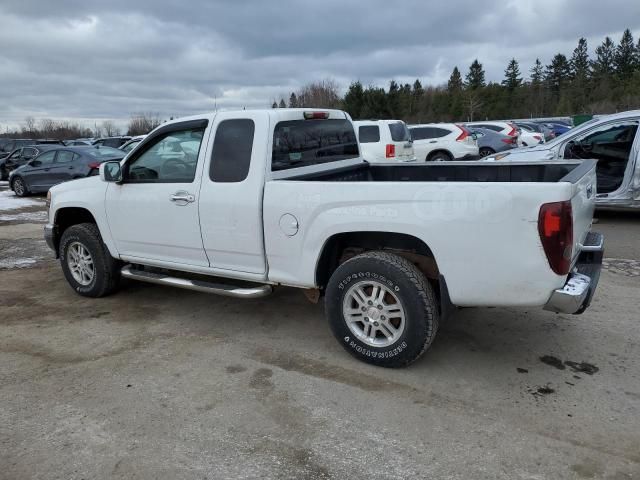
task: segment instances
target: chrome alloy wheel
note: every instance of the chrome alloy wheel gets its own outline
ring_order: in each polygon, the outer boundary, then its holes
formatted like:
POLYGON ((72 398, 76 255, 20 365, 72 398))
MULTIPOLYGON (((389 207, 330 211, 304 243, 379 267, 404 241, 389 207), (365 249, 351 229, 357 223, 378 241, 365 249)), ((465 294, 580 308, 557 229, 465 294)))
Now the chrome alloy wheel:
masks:
POLYGON ((74 279, 83 286, 87 286, 93 281, 95 274, 95 270, 93 260, 91 255, 87 248, 82 244, 78 242, 73 242, 69 247, 67 251, 67 264, 74 279))
POLYGON ((405 313, 401 302, 389 287, 376 280, 366 280, 353 284, 345 294, 343 305, 343 315, 349 329, 358 339, 369 346, 378 347, 386 347, 395 343, 403 333, 405 326, 405 313))

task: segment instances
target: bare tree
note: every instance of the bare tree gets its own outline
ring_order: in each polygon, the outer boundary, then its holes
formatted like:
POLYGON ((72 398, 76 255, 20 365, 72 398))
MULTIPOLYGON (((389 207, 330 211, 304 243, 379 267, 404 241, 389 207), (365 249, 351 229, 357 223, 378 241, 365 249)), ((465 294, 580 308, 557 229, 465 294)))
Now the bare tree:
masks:
POLYGON ((128 134, 133 136, 146 134, 161 124, 162 122, 158 113, 152 113, 149 112, 145 113, 140 113, 132 115, 129 121, 128 128, 128 134))
POLYGON ((478 92, 472 90, 468 90, 465 94, 465 104, 467 111, 468 121, 474 121, 474 115, 482 108, 483 104, 480 100, 478 92))
POLYGON ((41 119, 39 123, 40 123, 40 132, 41 136, 48 138, 52 138, 54 132, 56 128, 55 122, 51 119, 41 119))
POLYGON ((105 134, 107 137, 118 136, 120 133, 114 122, 111 120, 106 120, 102 122, 102 127, 104 130, 105 134))
POLYGON ((31 116, 27 116, 25 119, 25 124, 23 128, 23 132, 27 133, 30 137, 33 137, 36 130, 36 122, 35 118, 31 116))
POLYGON ((297 106, 300 107, 339 108, 341 103, 338 84, 334 79, 326 79, 321 81, 311 83, 302 87, 297 94, 297 106))

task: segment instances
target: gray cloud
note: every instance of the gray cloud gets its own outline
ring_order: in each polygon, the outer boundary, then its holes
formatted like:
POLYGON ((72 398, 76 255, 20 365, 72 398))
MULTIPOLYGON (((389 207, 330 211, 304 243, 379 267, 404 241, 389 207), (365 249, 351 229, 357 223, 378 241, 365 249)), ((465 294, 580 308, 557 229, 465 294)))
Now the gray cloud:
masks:
POLYGON ((630 27, 636 36, 640 33, 640 9, 630 0, 590 0, 487 1, 451 0, 445 2, 361 0, 357 2, 285 0, 274 2, 229 0, 178 2, 163 0, 98 2, 74 0, 50 2, 4 0, 0 9, 0 127, 18 125, 28 115, 90 122, 109 118, 124 122, 132 112, 153 111, 165 116, 190 114, 220 108, 262 107, 309 81, 332 76, 345 88, 352 79, 383 86, 392 78, 405 83, 418 78, 429 85, 445 82, 455 64, 464 72, 476 56, 484 64, 489 80, 500 80, 508 59, 517 57, 525 74, 537 56, 545 63, 557 52, 570 53, 580 36, 588 37, 591 52, 606 34, 618 40, 624 28, 630 27))

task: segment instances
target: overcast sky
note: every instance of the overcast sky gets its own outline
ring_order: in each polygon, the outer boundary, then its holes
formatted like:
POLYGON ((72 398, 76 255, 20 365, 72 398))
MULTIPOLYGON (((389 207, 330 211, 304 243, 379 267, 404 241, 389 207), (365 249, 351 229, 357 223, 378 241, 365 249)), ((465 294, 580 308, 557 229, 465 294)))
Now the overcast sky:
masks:
POLYGON ((137 0, 2 0, 0 7, 0 129, 20 125, 28 114, 37 118, 73 119, 92 127, 94 120, 115 119, 122 126, 133 112, 157 112, 164 117, 186 115, 221 108, 262 108, 310 81, 333 77, 345 89, 352 80, 386 87, 392 78, 399 82, 413 82, 417 77, 425 84, 445 83, 453 67, 458 64, 463 74, 476 56, 487 70, 487 80, 500 81, 509 58, 518 59, 525 74, 537 56, 546 64, 557 51, 570 55, 580 35, 588 38, 590 54, 607 34, 617 42, 625 28, 632 28, 636 42, 640 31, 640 6, 637 0, 577 0, 493 1, 449 0, 445 2, 370 0, 191 0, 187 1, 137 0))

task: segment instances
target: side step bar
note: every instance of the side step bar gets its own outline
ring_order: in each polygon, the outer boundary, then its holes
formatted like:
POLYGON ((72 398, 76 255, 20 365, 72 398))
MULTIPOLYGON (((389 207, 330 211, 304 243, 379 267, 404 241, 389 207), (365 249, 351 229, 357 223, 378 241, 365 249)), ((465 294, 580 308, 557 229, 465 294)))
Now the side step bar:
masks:
POLYGON ((241 298, 260 298, 269 295, 272 291, 271 285, 257 285, 253 287, 242 287, 231 285, 213 283, 197 280, 193 280, 170 276, 159 273, 150 272, 142 270, 132 269, 129 264, 121 269, 121 275, 126 278, 162 285, 175 287, 225 296, 241 298))

